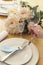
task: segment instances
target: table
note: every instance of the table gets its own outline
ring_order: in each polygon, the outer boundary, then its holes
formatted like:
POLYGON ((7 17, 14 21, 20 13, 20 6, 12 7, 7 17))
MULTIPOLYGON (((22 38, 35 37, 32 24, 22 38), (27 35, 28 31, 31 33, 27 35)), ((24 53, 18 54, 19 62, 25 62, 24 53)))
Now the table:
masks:
MULTIPOLYGON (((35 38, 31 41, 36 45, 36 46, 39 50, 40 55, 39 62, 38 61, 37 65, 43 65, 43 39, 35 38)), ((11 38, 14 37, 12 38, 19 37, 21 36, 19 34, 15 34, 13 35, 9 34, 9 36, 5 39, 10 38, 11 38)), ((23 34, 23 38, 30 40, 32 36, 28 34, 23 34)), ((5 24, 1 24, 1 21, 0 22, 1 26, 0 24, 0 32, 4 30, 5 28, 5 26, 3 25, 5 24)), ((3 20, 3 23, 5 22, 4 21, 7 17, 1 16, 0 15, 0 20, 1 20, 3 20)))

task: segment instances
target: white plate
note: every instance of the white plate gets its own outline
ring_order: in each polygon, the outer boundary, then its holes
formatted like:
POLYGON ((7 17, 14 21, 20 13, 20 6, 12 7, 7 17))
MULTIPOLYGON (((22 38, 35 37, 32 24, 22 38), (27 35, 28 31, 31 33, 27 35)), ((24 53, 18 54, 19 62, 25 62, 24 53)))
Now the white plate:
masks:
POLYGON ((8 16, 8 14, 0 13, 1 16, 8 16))
POLYGON ((0 15, 8 16, 9 11, 15 9, 16 11, 19 7, 19 5, 17 1, 12 1, 8 2, 4 1, 0 1, 0 6, 1 4, 0 9, 0 15))
POLYGON ((39 59, 39 52, 37 48, 34 44, 31 43, 30 46, 32 50, 33 54, 33 56, 30 62, 25 65, 36 65, 39 59))
MULTIPOLYGON (((32 43, 31 42, 30 47, 31 47, 33 52, 33 56, 31 60, 31 61, 24 65, 36 65, 39 59, 39 52, 36 46, 32 43)), ((5 64, 0 62, 0 65, 7 65, 5 64)))
MULTIPOLYGON (((22 51, 20 51, 14 55, 8 58, 5 62, 12 65, 19 65, 23 64, 27 62, 31 59, 32 55, 32 51, 30 46, 26 46, 22 51), (21 60, 22 60, 22 61, 21 62, 21 60)), ((15 47, 21 46, 26 40, 28 44, 28 40, 20 38, 11 38, 9 39, 8 39, 2 42, 0 46, 4 44, 6 44, 10 45, 14 47, 17 46, 15 47)), ((6 54, 2 52, 0 52, 0 56, 2 57, 5 56, 6 54), (3 55, 4 56, 2 56, 2 55, 3 55)))

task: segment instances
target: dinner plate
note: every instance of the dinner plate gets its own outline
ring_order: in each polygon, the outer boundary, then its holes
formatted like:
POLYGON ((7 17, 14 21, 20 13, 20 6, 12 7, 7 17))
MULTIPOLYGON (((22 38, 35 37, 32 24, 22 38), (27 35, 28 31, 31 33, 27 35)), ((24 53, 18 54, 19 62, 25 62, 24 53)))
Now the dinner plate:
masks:
MULTIPOLYGON (((11 65, 21 65, 29 61, 30 61, 30 60, 32 57, 32 52, 31 47, 27 45, 23 50, 19 51, 15 54, 8 58, 5 62, 11 65)), ((29 41, 25 39, 19 38, 11 38, 6 40, 2 42, 1 41, 0 48, 3 44, 7 44, 13 47, 17 47, 21 46, 24 42, 28 43, 29 41)), ((0 58, 7 56, 5 55, 7 54, 1 51, 0 52, 0 58)))
MULTIPOLYGON (((36 46, 32 43, 31 42, 30 46, 32 50, 33 54, 33 56, 31 60, 29 60, 31 61, 25 64, 26 65, 36 65, 39 59, 39 52, 36 46)), ((7 65, 5 64, 0 62, 0 65, 7 65)))
POLYGON ((0 12, 0 15, 3 16, 8 16, 8 13, 6 13, 0 12))
POLYGON ((27 65, 36 65, 38 63, 39 59, 39 51, 36 46, 32 43, 31 42, 30 46, 32 50, 33 54, 33 56, 31 60, 29 60, 31 61, 26 64, 27 65))

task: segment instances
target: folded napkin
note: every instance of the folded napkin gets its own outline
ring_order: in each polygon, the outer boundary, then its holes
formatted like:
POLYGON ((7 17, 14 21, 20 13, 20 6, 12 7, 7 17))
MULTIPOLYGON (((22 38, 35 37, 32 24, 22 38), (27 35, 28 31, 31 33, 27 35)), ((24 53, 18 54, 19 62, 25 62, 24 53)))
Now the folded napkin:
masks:
POLYGON ((8 32, 5 30, 6 31, 2 31, 0 34, 0 41, 1 41, 8 36, 8 32))
POLYGON ((6 52, 9 53, 13 51, 19 50, 18 49, 18 47, 12 47, 6 44, 4 44, 0 47, 0 51, 6 52))

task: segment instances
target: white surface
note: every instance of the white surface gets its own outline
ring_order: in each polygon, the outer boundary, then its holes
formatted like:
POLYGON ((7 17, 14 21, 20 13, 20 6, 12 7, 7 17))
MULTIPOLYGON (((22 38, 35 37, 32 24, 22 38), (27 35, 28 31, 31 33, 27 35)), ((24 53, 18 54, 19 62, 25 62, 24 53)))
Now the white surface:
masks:
MULTIPOLYGON (((39 5, 39 7, 42 11, 43 9, 43 0, 21 0, 24 1, 28 1, 31 6, 34 6, 39 5)), ((4 1, 3 3, 6 4, 10 4, 7 2, 5 3, 4 1)), ((15 2, 13 1, 11 2, 10 3, 11 4, 15 2)), ((2 0, 0 2, 1 5, 2 3, 2 0)), ((17 1, 18 1, 19 0, 17 0, 17 1)))
POLYGON ((32 50, 33 54, 33 56, 29 63, 25 64, 28 65, 36 65, 39 59, 39 52, 37 48, 34 44, 31 43, 30 46, 32 50))
POLYGON ((5 14, 9 12, 5 9, 3 8, 0 8, 0 13, 5 13, 5 14))
POLYGON ((0 41, 1 41, 6 37, 8 36, 8 32, 6 31, 2 31, 0 34, 0 41))
POLYGON ((40 10, 42 10, 43 12, 43 0, 21 0, 24 1, 28 1, 31 6, 34 6, 39 5, 40 10))
POLYGON ((0 13, 0 15, 4 16, 8 16, 7 12, 6 14, 4 13, 0 13))
MULTIPOLYGON (((32 55, 32 51, 30 47, 31 46, 28 46, 26 47, 22 50, 17 52, 19 53, 15 54, 7 59, 5 62, 12 65, 12 64, 15 65, 20 65, 25 63, 31 59, 32 55), (21 60, 22 60, 22 61, 21 62, 21 60)), ((4 44, 8 44, 14 47, 16 47, 21 46, 26 40, 28 44, 28 40, 27 40, 20 38, 10 38, 12 39, 8 39, 2 42, 0 46, 4 44)), ((0 57, 2 60, 3 56, 4 58, 6 54, 1 51, 0 52, 0 57)))
POLYGON ((32 43, 31 42, 30 46, 32 50, 33 54, 33 56, 31 60, 27 63, 24 65, 36 65, 38 63, 39 57, 39 52, 36 46, 32 43))
MULTIPOLYGON (((3 7, 8 8, 6 9, 15 8, 17 9, 18 7, 16 0, 14 3, 14 0, 11 2, 6 2, 1 0, 0 3, 1 6, 3 3, 3 7)), ((39 5, 39 9, 42 10, 43 10, 43 0, 25 0, 23 1, 28 1, 29 3, 32 7, 38 5, 39 5)), ((8 14, 6 14, 0 13, 0 15, 2 15, 6 16, 7 15, 8 17, 8 14)), ((5 12, 6 12, 6 11, 2 11, 5 12)), ((17 0, 17 1, 18 1, 19 0, 17 0)), ((0 11, 1 11, 1 10, 0 9, 0 11)), ((7 13, 8 13, 9 12, 7 12, 7 13)))
POLYGON ((18 7, 19 3, 16 1, 12 1, 8 2, 4 1, 0 1, 0 15, 8 16, 10 10, 12 10, 17 9, 15 10, 19 9, 19 5, 18 7))
POLYGON ((1 9, 0 7, 0 15, 8 16, 8 10, 7 9, 2 7, 1 9))
POLYGON ((1 4, 13 4, 14 2, 14 0, 9 2, 7 1, 8 2, 1 0, 0 3, 1 4))
MULTIPOLYGON (((33 52, 33 56, 30 62, 24 65, 36 65, 39 59, 39 52, 37 48, 34 44, 31 43, 30 46, 31 47, 33 52)), ((5 64, 0 62, 0 65, 7 65, 5 64)))

